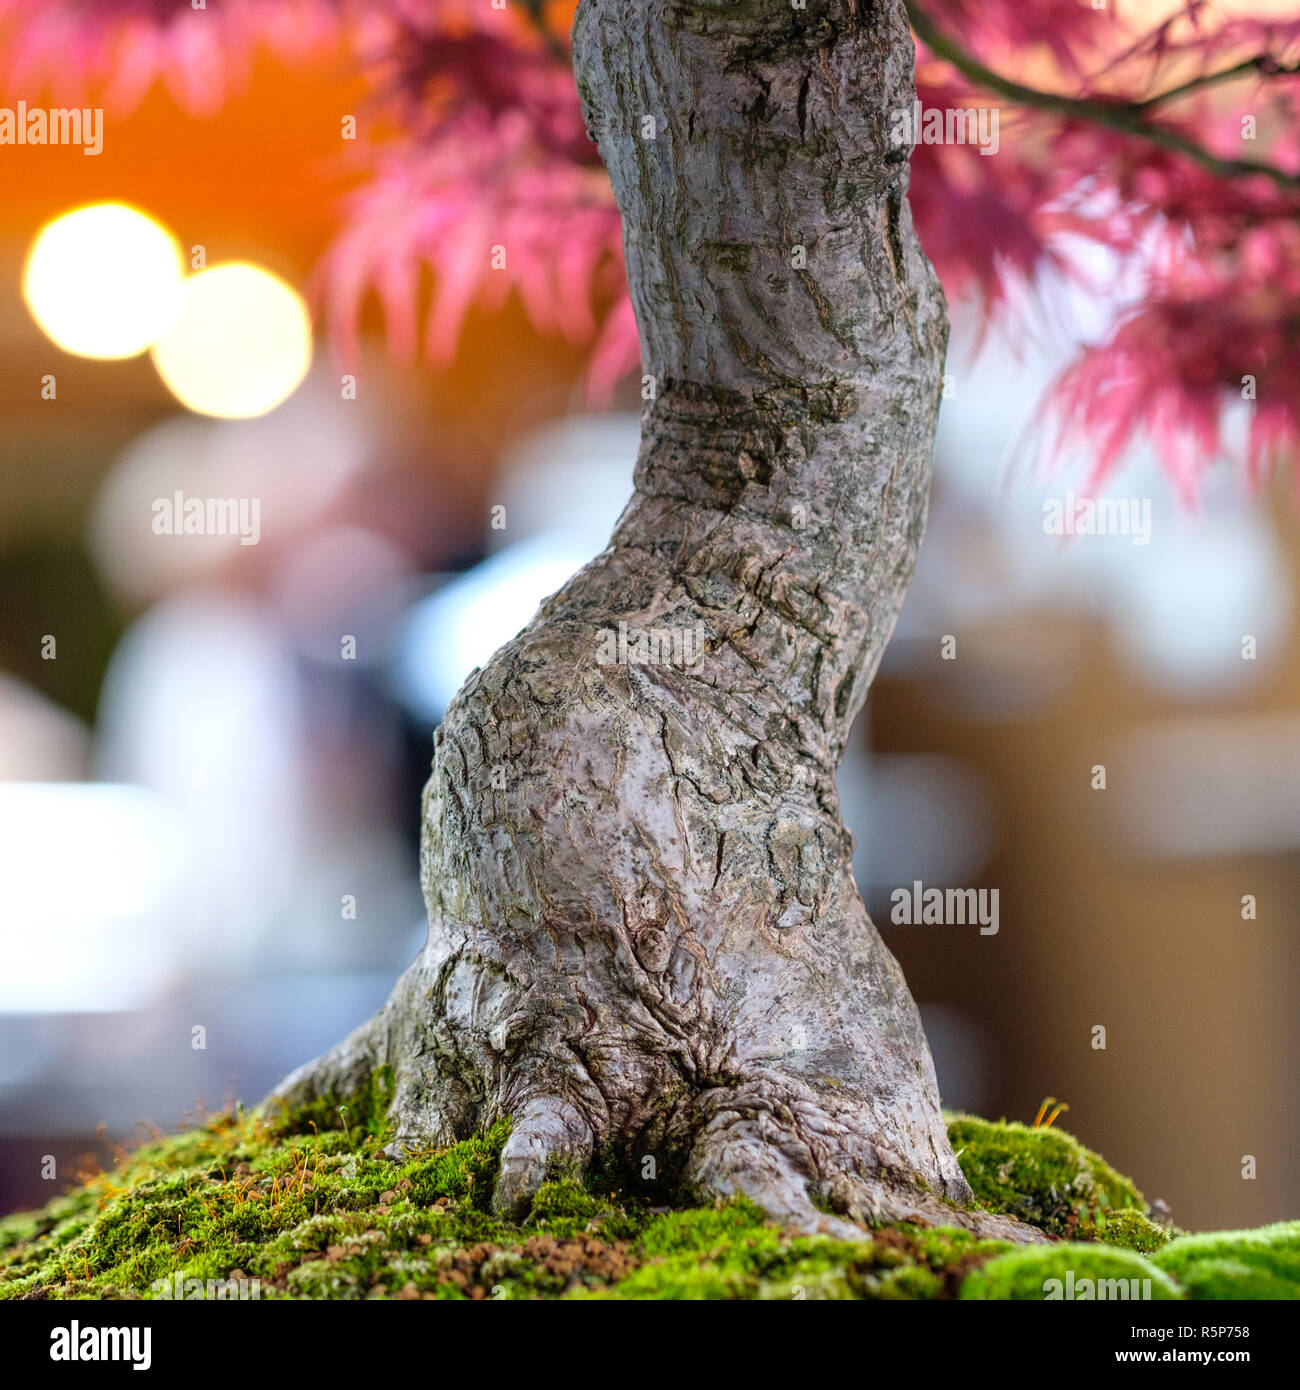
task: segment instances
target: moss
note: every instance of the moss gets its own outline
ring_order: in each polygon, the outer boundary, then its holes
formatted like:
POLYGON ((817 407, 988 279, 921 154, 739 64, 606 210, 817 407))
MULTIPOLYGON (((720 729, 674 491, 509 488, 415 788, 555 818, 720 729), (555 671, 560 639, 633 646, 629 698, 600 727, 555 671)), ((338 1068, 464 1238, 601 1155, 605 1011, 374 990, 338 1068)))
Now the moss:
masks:
POLYGON ((534 1223, 543 1224, 559 1219, 586 1222, 596 1215, 600 1208, 598 1203, 579 1180, 569 1178, 564 1180, 548 1182, 539 1189, 534 1198, 530 1218, 534 1223))
POLYGON ((1095 1219, 1081 1228, 1081 1233, 1089 1239, 1143 1254, 1150 1254, 1164 1247, 1174 1237, 1171 1228, 1153 1221, 1136 1209, 1122 1208, 1117 1210, 1099 1212, 1095 1219))
MULTIPOLYGON (((989 1209, 1012 1214, 1054 1236, 1094 1235, 1104 1240, 1103 1219, 1117 1211, 1131 1210, 1143 1216, 1147 1206, 1136 1186, 1069 1134, 1055 1128, 1034 1128, 1014 1122, 993 1123, 963 1114, 949 1118, 949 1137, 978 1202, 989 1209)), ((1129 1226, 1124 1233, 1131 1237, 1136 1233, 1129 1226)))
POLYGON ((583 1296, 608 1299, 909 1300, 955 1297, 964 1276, 972 1266, 1009 1248, 1005 1242, 983 1241, 959 1229, 922 1230, 905 1226, 878 1230, 869 1241, 846 1242, 820 1237, 792 1235, 767 1222, 760 1211, 741 1199, 716 1209, 664 1214, 644 1231, 636 1249, 645 1262, 634 1272, 609 1289, 587 1291, 583 1296))
POLYGON ((1300 1221, 1289 1221, 1254 1230, 1210 1233, 1184 1236, 1169 1243, 1152 1261, 1186 1288, 1188 1297, 1195 1299, 1223 1299, 1300 1300, 1300 1221))
POLYGON ((273 1133, 289 1133, 305 1131, 309 1126, 322 1131, 341 1129, 350 1143, 361 1143, 367 1136, 381 1144, 389 1137, 388 1113, 396 1090, 392 1067, 382 1066, 373 1071, 366 1085, 356 1092, 345 1097, 325 1096, 317 1098, 292 1114, 285 1110, 271 1116, 269 1123, 273 1133))
POLYGON ((966 1278, 960 1291, 962 1300, 1073 1301, 1100 1300, 1176 1300, 1184 1296, 1172 1279, 1145 1259, 1130 1251, 1093 1244, 1063 1243, 1016 1249, 992 1259, 966 1278))
POLYGON ((707 1208, 653 1209, 620 1193, 617 1172, 608 1165, 594 1180, 558 1173, 539 1191, 527 1219, 517 1226, 492 1216, 490 1198, 508 1123, 455 1146, 389 1158, 382 1153, 389 1083, 382 1076, 361 1096, 264 1118, 231 1113, 125 1156, 118 1171, 93 1177, 37 1212, 0 1220, 0 1298, 68 1298, 212 1296, 228 1281, 256 1281, 259 1298, 402 1299, 926 1299, 1043 1296, 1043 1279, 1070 1268, 1080 1277, 1149 1277, 1162 1298, 1184 1286, 1191 1296, 1296 1296, 1298 1227, 1176 1240, 1143 1217, 1136 1189, 1068 1135, 957 1117, 952 1126, 963 1164, 986 1205, 1075 1229, 1096 1243, 1020 1250, 958 1230, 888 1226, 855 1243, 782 1231, 743 1199, 707 1208))
POLYGON ((402 1251, 441 1242, 458 1248, 497 1233, 486 1210, 508 1125, 443 1151, 410 1155, 398 1163, 376 1154, 374 1122, 363 1114, 354 1125, 322 1131, 312 1112, 265 1121, 236 1114, 216 1117, 199 1130, 144 1148, 113 1175, 101 1175, 36 1216, 0 1222, 0 1296, 148 1296, 157 1279, 225 1279, 235 1270, 262 1283, 261 1296, 297 1291, 319 1296, 361 1296, 382 1266, 395 1238, 402 1251))
POLYGON ((572 1240, 582 1235, 594 1235, 605 1241, 628 1241, 640 1233, 644 1221, 638 1218, 636 1207, 630 1210, 618 1200, 617 1194, 590 1190, 581 1180, 570 1177, 549 1182, 543 1185, 534 1197, 525 1229, 547 1232, 553 1237, 572 1240))

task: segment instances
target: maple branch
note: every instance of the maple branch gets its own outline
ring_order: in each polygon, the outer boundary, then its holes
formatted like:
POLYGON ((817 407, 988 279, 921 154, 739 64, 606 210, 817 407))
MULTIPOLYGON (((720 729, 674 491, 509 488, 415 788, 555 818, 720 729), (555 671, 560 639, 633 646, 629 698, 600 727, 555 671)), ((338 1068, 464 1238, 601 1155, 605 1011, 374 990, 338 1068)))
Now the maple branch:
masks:
POLYGON ((1284 65, 1268 54, 1260 54, 1244 60, 1231 67, 1217 72, 1202 74, 1164 92, 1131 104, 1134 110, 1145 111, 1178 100, 1199 90, 1224 83, 1253 72, 1263 76, 1291 76, 1300 74, 1300 64, 1284 65))
POLYGON ((999 75, 941 33, 915 0, 905 0, 913 31, 935 55, 948 61, 972 83, 1004 97, 1018 105, 1059 114, 1111 128, 1186 156, 1209 172, 1223 178, 1262 175, 1286 191, 1300 191, 1300 175, 1263 162, 1219 157, 1175 129, 1150 123, 1145 113, 1198 89, 1253 71, 1293 74, 1300 69, 1266 65, 1264 58, 1255 58, 1219 73, 1203 75, 1166 92, 1139 102, 1071 97, 1030 87, 999 75))

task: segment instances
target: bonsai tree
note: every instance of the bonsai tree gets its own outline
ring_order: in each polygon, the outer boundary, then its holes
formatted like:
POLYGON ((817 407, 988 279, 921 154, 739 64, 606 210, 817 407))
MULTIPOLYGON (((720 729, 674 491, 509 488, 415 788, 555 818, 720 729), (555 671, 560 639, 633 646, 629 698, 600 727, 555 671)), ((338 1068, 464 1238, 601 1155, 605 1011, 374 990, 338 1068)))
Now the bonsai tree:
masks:
MULTIPOLYGON (((943 293, 915 233, 907 195, 910 143, 898 139, 900 113, 918 116, 907 6, 846 0, 582 0, 572 35, 578 94, 620 211, 628 289, 639 335, 644 408, 634 494, 609 543, 455 697, 439 730, 423 810, 422 872, 430 923, 427 945, 378 1016, 278 1090, 287 1103, 355 1091, 378 1067, 392 1068, 395 1147, 448 1143, 511 1115, 494 1203, 516 1214, 556 1168, 583 1168, 598 1149, 678 1174, 694 1194, 743 1193, 785 1224, 842 1229, 824 1210, 852 1219, 957 1219, 1010 1230, 1001 1218, 952 1215, 971 1195, 947 1140, 931 1058, 908 989, 857 895, 834 773, 898 615, 922 539, 948 329, 943 293)), ((1120 138, 1158 152, 1181 178, 1256 176, 1247 198, 1294 208, 1295 180, 1281 171, 1218 157, 1148 118, 1163 102, 1053 97, 998 77, 912 9, 919 32, 969 82, 1070 120, 1061 141, 1120 138)), ((1063 400, 1086 426, 1113 412, 1100 458, 1108 464, 1135 420, 1133 400, 1117 415, 1105 380, 1140 353, 1169 304, 1156 294, 1066 383, 1063 400)), ((1258 428, 1255 455, 1292 422, 1287 404, 1258 428)), ((1134 236, 1138 213, 1126 209, 1104 234, 1134 236)))
POLYGON ((583 0, 572 38, 579 93, 622 215, 627 272, 648 386, 634 494, 609 543, 454 699, 439 730, 423 810, 422 872, 431 925, 426 948, 373 1021, 279 1089, 289 1103, 356 1090, 378 1066, 393 1068, 396 1146, 443 1144, 511 1115, 495 1200, 498 1210, 522 1208, 557 1165, 584 1167, 598 1147, 679 1172, 693 1191, 745 1194, 785 1223, 823 1225, 816 1198, 848 1217, 911 1217, 970 1196, 947 1140, 932 1063, 914 1004, 856 891, 833 775, 899 612, 924 526, 947 331, 943 295, 914 233, 906 197, 908 149, 890 142, 890 114, 913 104, 912 45, 903 4, 583 0), (703 634, 692 660, 601 660, 603 637, 623 624, 646 633, 703 634))
MULTIPOLYGON (((1221 412, 1228 398, 1251 402, 1247 466, 1256 477, 1296 439, 1299 271, 1293 75, 1300 20, 1214 19, 1200 0, 1176 6, 1146 33, 1089 0, 581 0, 568 53, 564 5, 447 0, 415 12, 397 5, 300 7, 299 44, 363 28, 383 86, 405 104, 409 137, 374 150, 374 180, 354 205, 326 266, 331 325, 346 351, 365 292, 381 291, 396 352, 415 348, 414 273, 431 264, 438 284, 423 340, 444 356, 473 297, 518 288, 538 325, 595 338, 591 383, 598 396, 637 363, 644 411, 634 494, 607 547, 459 692, 440 727, 421 815, 429 942, 375 1019, 281 1084, 275 1099, 297 1106, 390 1076, 393 1150, 458 1141, 511 1117, 494 1193, 499 1212, 518 1214, 548 1176, 606 1153, 704 1194, 742 1193, 785 1224, 853 1235, 856 1219, 956 1220, 995 1234, 1025 1234, 1012 1220, 974 1211, 942 1121, 933 1067, 912 998, 856 893, 834 772, 898 616, 922 537, 948 330, 936 261, 948 286, 1001 311, 1010 282, 1080 268, 1068 247, 1091 243, 1143 265, 1141 289, 1063 378, 1053 399, 1062 438, 1085 436, 1099 478, 1142 431, 1151 435, 1185 496, 1222 451, 1221 412), (1005 127, 963 121, 933 140, 925 116, 982 107, 1005 127)), ((58 62, 67 80, 116 74, 118 92, 161 76, 196 110, 219 103, 224 72, 254 40, 285 41, 273 0, 198 18, 124 1, 89 14, 70 0, 29 16, 5 1, 22 63, 58 62), (118 47, 140 25, 155 27, 158 72, 118 47), (169 41, 201 21, 202 47, 169 41)))

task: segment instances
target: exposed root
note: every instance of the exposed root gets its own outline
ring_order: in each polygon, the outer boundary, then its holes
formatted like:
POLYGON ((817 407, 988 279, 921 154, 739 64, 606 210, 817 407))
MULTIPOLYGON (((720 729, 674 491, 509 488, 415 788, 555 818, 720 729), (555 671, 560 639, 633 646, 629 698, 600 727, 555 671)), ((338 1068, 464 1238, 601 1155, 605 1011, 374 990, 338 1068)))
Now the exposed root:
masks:
POLYGON ((856 1160, 842 1150, 817 1165, 812 1148, 758 1118, 730 1113, 717 1117, 697 1138, 687 1170, 687 1187, 696 1197, 744 1195, 784 1226, 811 1234, 829 1234, 845 1240, 869 1238, 868 1226, 902 1222, 932 1226, 959 1226, 981 1236, 1030 1243, 1046 1240, 1042 1233, 1012 1218, 985 1212, 924 1190, 900 1163, 881 1162, 881 1151, 876 1147, 874 1173, 851 1166, 856 1160))
MULTIPOLYGON (((1015 1219, 977 1209, 961 1201, 965 1188, 954 1182, 947 1197, 927 1190, 898 1156, 845 1125, 845 1113, 821 1110, 806 1087, 766 1074, 747 1087, 708 1092, 676 1110, 665 1143, 686 1148, 681 1190, 697 1202, 743 1195, 786 1229, 850 1240, 870 1239, 870 1227, 899 1222, 964 1228, 981 1237, 1031 1243, 1047 1240, 1043 1233, 1015 1219)), ((582 1175, 598 1145, 621 1147, 607 1125, 594 1125, 581 1106, 565 1096, 545 1091, 515 1098, 510 1137, 503 1152, 492 1204, 498 1215, 522 1220, 541 1184, 562 1175, 582 1175)), ((331 1051, 286 1078, 267 1104, 295 1108, 324 1097, 344 1098, 367 1086, 372 1070, 390 1059, 392 1014, 386 1009, 331 1051)), ((467 1137, 476 1125, 465 1118, 473 1112, 483 1124, 500 1117, 495 1106, 459 1110, 460 1125, 432 1103, 439 1090, 425 1083, 414 1101, 411 1084, 400 1085, 391 1113, 400 1128, 385 1150, 394 1159, 410 1151, 442 1146, 467 1137)))
POLYGON ((590 1161, 593 1137, 590 1127, 575 1106, 555 1097, 539 1096, 528 1102, 512 1124, 511 1133, 502 1154, 493 1207, 498 1215, 518 1219, 525 1215, 533 1196, 545 1181, 564 1171, 583 1172, 590 1161))

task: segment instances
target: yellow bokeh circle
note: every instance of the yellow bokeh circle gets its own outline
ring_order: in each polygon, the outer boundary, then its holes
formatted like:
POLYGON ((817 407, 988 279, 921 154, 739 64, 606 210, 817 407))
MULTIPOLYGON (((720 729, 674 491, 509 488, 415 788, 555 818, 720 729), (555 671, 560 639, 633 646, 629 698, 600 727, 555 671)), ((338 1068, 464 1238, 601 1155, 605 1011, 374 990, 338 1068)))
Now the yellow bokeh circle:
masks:
POLYGON ((143 353, 174 325, 184 302, 184 267, 179 245, 167 229, 141 211, 121 202, 104 202, 77 208, 54 219, 39 230, 27 257, 22 276, 22 295, 35 321, 52 341, 69 353, 97 359, 124 359, 143 353))
POLYGON ((201 414, 225 418, 246 418, 265 414, 286 399, 304 379, 311 363, 311 322, 304 300, 291 286, 267 270, 247 262, 229 262, 202 271, 185 281, 183 307, 174 324, 152 349, 152 358, 162 379, 181 403, 201 414))

